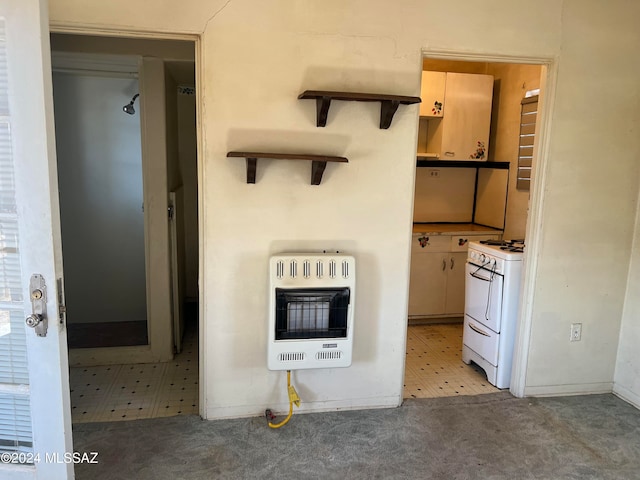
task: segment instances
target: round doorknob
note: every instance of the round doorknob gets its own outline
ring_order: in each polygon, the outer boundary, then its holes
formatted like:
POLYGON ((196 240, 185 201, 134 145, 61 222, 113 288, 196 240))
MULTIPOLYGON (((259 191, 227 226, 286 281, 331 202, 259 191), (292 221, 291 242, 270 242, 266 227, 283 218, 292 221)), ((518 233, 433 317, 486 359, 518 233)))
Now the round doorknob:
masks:
POLYGON ((33 314, 26 317, 26 325, 32 328, 35 328, 42 320, 42 316, 37 314, 33 314))

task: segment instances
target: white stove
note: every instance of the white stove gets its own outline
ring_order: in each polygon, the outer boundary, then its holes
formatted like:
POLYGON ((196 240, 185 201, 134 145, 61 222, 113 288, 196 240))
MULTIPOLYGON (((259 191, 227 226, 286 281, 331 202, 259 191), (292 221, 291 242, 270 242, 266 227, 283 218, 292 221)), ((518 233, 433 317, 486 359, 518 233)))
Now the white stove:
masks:
POLYGON ((485 370, 489 382, 499 388, 508 388, 510 384, 511 368, 517 320, 524 247, 524 241, 500 241, 470 242, 468 252, 465 276, 465 311, 462 359, 467 364, 474 362, 485 370))

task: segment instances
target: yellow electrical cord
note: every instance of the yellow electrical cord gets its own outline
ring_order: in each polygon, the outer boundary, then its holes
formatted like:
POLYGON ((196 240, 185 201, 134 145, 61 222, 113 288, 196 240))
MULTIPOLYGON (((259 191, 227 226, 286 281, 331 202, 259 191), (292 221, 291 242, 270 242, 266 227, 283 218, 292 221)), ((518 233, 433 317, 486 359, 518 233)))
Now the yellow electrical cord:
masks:
POLYGON ((299 408, 300 404, 300 400, 298 395, 295 389, 291 384, 291 371, 287 369, 287 389, 289 400, 289 411, 287 417, 279 423, 275 424, 270 421, 268 423, 269 427, 275 429, 279 428, 285 425, 289 421, 292 416, 293 412, 293 406, 294 402, 299 408))

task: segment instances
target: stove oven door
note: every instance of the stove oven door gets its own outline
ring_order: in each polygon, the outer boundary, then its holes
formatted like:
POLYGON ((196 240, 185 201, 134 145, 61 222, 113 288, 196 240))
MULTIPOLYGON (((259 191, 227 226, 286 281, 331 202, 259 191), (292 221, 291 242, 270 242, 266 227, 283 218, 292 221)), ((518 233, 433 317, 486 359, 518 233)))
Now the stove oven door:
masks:
POLYGON ((473 264, 467 262, 465 272, 465 314, 480 323, 497 333, 500 333, 502 309, 503 285, 503 276, 473 264))

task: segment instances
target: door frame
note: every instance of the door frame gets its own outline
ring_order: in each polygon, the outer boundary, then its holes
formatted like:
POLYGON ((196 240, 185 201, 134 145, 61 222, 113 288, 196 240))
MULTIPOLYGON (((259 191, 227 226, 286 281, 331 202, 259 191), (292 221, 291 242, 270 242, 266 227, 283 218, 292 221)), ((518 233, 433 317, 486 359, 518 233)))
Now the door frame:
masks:
POLYGON ((538 268, 538 260, 540 255, 544 225, 542 223, 545 195, 546 176, 548 171, 549 142, 553 107, 556 94, 558 67, 557 57, 534 57, 473 53, 422 48, 420 59, 420 75, 424 58, 457 61, 540 65, 542 68, 540 82, 540 87, 542 92, 536 128, 534 151, 535 164, 533 168, 526 231, 527 247, 524 254, 524 259, 518 316, 519 319, 514 348, 510 392, 517 397, 524 397, 526 393, 526 382, 531 336, 533 308, 538 268))
MULTIPOLYGON (((202 34, 165 32, 159 33, 151 33, 139 30, 112 29, 59 25, 49 22, 50 33, 81 35, 106 37, 162 40, 180 40, 193 42, 195 47, 196 109, 197 177, 198 241, 198 336, 199 356, 198 360, 199 380, 199 415, 205 419, 206 408, 205 403, 206 380, 203 341, 205 329, 204 314, 204 281, 203 268, 205 263, 203 246, 204 232, 203 197, 204 151, 204 130, 202 122, 203 63, 202 34)), ((144 149, 145 139, 145 127, 141 126, 143 150, 143 170, 147 167, 148 159, 144 149)), ((114 347, 110 349, 86 349, 89 350, 128 350, 140 347, 114 347)), ((140 100, 144 101, 142 93, 144 72, 139 77, 141 92, 140 100)), ((150 328, 149 333, 150 342, 153 334, 150 328)), ((152 240, 145 239, 145 246, 152 240)), ((145 221, 145 237, 147 230, 146 219, 145 221)), ((144 111, 143 102, 140 111, 144 111)), ((144 179, 146 183, 146 174, 143 174, 144 179)), ((120 359, 117 363, 122 363, 122 357, 120 359)), ((170 233, 167 228, 167 238, 170 233)), ((147 256, 147 247, 144 254, 147 256)), ((169 324, 170 330, 173 325, 169 324)), ((150 302, 148 297, 148 308, 150 302)), ((169 307, 167 311, 172 312, 169 307)))
MULTIPOLYGON (((146 319, 155 321, 147 321, 148 345, 121 347, 69 349, 69 362, 71 366, 84 366, 129 363, 145 363, 171 360, 173 351, 170 343, 171 329, 162 325, 171 323, 168 301, 168 294, 161 295, 162 289, 167 290, 165 278, 156 271, 163 268, 158 260, 150 261, 150 249, 154 249, 155 257, 160 256, 163 246, 159 240, 163 225, 152 227, 150 217, 154 217, 154 221, 163 220, 162 213, 155 208, 147 208, 148 214, 143 216, 145 291, 146 319), (148 302, 150 298, 163 298, 162 302, 148 302), (152 245, 149 238, 156 238, 152 245)), ((139 55, 108 55, 79 52, 70 52, 52 51, 52 71, 71 75, 83 76, 88 74, 102 78, 115 78, 134 79, 138 82, 137 91, 142 93, 140 104, 146 97, 145 86, 156 81, 157 74, 150 80, 145 76, 144 59, 139 55)), ((161 102, 147 100, 148 108, 139 108, 140 140, 142 147, 141 157, 142 179, 141 189, 144 205, 151 205, 151 200, 162 199, 159 193, 166 189, 162 184, 166 179, 166 175, 159 181, 148 174, 150 159, 159 159, 164 152, 148 153, 150 146, 145 144, 145 121, 150 117, 163 121, 165 111, 151 112, 149 108, 162 109, 161 102)), ((153 138, 153 148, 160 150, 157 145, 164 145, 165 139, 160 135, 147 134, 146 139, 153 138)), ((154 85, 153 89, 161 92, 164 98, 164 87, 154 85)), ((164 71, 160 78, 164 79, 164 71)))

